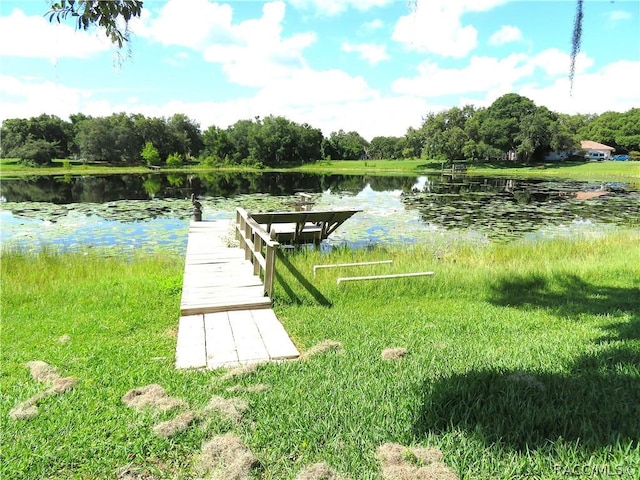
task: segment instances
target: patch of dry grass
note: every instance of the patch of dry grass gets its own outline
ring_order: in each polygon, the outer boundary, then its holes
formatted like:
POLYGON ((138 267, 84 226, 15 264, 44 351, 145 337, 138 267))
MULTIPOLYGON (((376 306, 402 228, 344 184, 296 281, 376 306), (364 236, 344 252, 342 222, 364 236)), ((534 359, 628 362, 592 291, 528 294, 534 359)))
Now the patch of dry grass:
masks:
POLYGON ((383 360, 389 360, 398 359, 402 358, 406 356, 408 352, 406 348, 398 347, 396 348, 389 348, 382 350, 381 356, 383 360))
POLYGON ((129 391, 122 397, 122 401, 128 406, 137 410, 141 410, 148 408, 159 411, 167 411, 176 407, 182 406, 186 403, 181 399, 168 396, 162 386, 157 384, 151 384, 146 386, 133 389, 129 391))
POLYGON ((261 393, 266 391, 272 388, 271 385, 265 384, 258 384, 254 385, 245 386, 241 385, 237 385, 227 388, 226 391, 230 393, 261 393))
POLYGON ((413 447, 408 447, 394 443, 387 443, 380 446, 377 451, 377 456, 382 468, 383 480, 457 480, 458 478, 455 472, 448 467, 442 460, 443 456, 441 451, 435 448, 413 447))
POLYGON ((203 445, 201 453, 198 460, 198 471, 203 475, 211 475, 211 480, 244 480, 248 479, 251 471, 259 466, 259 462, 252 452, 246 447, 238 436, 232 433, 214 437, 214 438, 203 445))
POLYGON ((32 378, 37 381, 50 384, 49 388, 45 391, 37 393, 10 410, 9 417, 15 420, 26 420, 34 417, 38 415, 39 411, 38 403, 47 397, 63 393, 73 387, 77 382, 76 377, 60 377, 56 368, 43 361, 32 361, 25 364, 30 370, 32 378))
POLYGON ((296 477, 296 480, 339 480, 341 479, 340 475, 336 472, 324 462, 313 464, 306 467, 302 470, 299 473, 296 477))
POLYGON ((223 375, 219 378, 221 382, 224 381, 241 376, 250 375, 257 372, 259 364, 257 362, 252 364, 248 364, 233 368, 229 370, 223 375))
POLYGON ((27 362, 26 366, 30 369, 30 373, 33 379, 40 382, 45 383, 50 383, 61 377, 58 373, 56 368, 43 361, 36 360, 36 361, 27 362))
POLYGON ((177 434, 185 430, 195 421, 197 417, 195 413, 191 411, 187 411, 177 415, 177 416, 170 420, 158 424, 152 429, 155 434, 164 438, 168 438, 177 434))
POLYGON ((300 360, 306 360, 313 356, 321 354, 328 352, 338 352, 342 350, 342 344, 339 342, 327 339, 312 347, 300 355, 300 360))
POLYGON ((248 409, 248 403, 243 399, 235 397, 227 398, 216 396, 212 397, 207 406, 203 409, 203 413, 218 412, 226 419, 235 424, 239 423, 242 418, 243 413, 248 409))

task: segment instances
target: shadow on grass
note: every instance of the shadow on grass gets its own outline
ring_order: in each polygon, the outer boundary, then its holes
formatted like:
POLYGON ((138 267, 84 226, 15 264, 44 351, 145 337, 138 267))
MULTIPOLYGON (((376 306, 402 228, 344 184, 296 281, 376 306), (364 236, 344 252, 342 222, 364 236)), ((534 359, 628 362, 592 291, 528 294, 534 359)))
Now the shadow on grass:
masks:
POLYGON ((282 252, 278 252, 277 257, 277 262, 285 267, 294 279, 298 281, 296 286, 289 283, 283 274, 279 273, 276 267, 276 279, 279 285, 283 288, 291 303, 296 304, 300 304, 304 303, 302 297, 295 292, 296 287, 301 287, 312 296, 317 303, 323 306, 331 307, 332 303, 296 268, 282 252))
POLYGON ((569 317, 576 317, 581 314, 596 315, 631 316, 630 320, 620 323, 615 327, 607 327, 613 330, 618 329, 618 336, 613 332, 609 339, 625 339, 640 338, 640 292, 638 288, 615 287, 592 284, 573 274, 565 274, 552 277, 533 276, 507 277, 497 280, 493 285, 489 301, 495 305, 525 308, 537 308, 544 309, 558 316, 569 317))
POLYGON ((558 440, 577 444, 587 449, 622 443, 637 444, 640 437, 640 353, 624 348, 613 348, 599 353, 583 357, 574 365, 570 374, 537 374, 520 371, 474 371, 442 379, 434 383, 425 384, 425 400, 422 411, 414 426, 414 433, 419 437, 429 432, 443 433, 455 429, 462 429, 479 436, 488 445, 498 444, 520 452, 539 448, 558 440))
POLYGON ((535 276, 502 278, 495 284, 490 301, 497 305, 545 309, 559 316, 571 317, 581 314, 626 316, 627 320, 605 326, 607 333, 597 341, 601 346, 578 358, 568 368, 569 374, 561 374, 485 369, 452 376, 423 384, 424 399, 422 410, 414 426, 415 434, 421 436, 428 432, 442 433, 454 429, 462 429, 479 435, 488 445, 499 444, 518 451, 543 447, 551 442, 560 440, 577 444, 587 449, 620 443, 637 445, 640 437, 640 344, 640 296, 637 289, 609 287, 591 284, 574 275, 563 275, 549 280, 535 276))

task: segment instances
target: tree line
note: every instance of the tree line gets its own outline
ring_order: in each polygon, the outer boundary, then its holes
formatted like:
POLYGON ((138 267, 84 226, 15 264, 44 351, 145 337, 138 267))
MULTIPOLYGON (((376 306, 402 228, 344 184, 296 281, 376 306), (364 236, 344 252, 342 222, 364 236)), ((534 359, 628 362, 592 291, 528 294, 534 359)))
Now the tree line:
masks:
POLYGON ((280 116, 240 120, 226 128, 211 126, 202 132, 198 123, 183 114, 176 114, 167 118, 147 117, 141 114, 116 113, 106 117, 92 117, 80 113, 71 115, 69 121, 45 114, 27 119, 6 119, 0 129, 0 155, 5 158, 18 158, 28 164, 43 165, 55 158, 72 158, 90 162, 105 162, 110 164, 178 167, 187 163, 199 163, 210 166, 236 166, 275 167, 310 163, 322 159, 347 160, 416 158, 481 161, 509 160, 526 163, 541 159, 550 151, 573 151, 579 149, 580 140, 592 140, 614 147, 618 153, 640 153, 640 107, 624 112, 608 112, 598 115, 571 115, 555 113, 525 97, 512 93, 501 96, 487 108, 476 108, 470 105, 427 114, 419 128, 409 128, 403 137, 378 136, 368 141, 357 132, 340 130, 325 137, 321 130, 305 123, 299 124, 280 116))

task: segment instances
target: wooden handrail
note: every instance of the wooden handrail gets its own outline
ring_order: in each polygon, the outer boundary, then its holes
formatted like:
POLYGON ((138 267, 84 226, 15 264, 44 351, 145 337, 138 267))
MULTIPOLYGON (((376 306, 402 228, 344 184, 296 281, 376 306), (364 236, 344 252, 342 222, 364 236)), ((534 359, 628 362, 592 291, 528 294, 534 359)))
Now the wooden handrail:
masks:
POLYGON ((275 265, 276 251, 279 247, 279 243, 271 238, 269 233, 265 230, 253 219, 249 215, 242 207, 236 207, 236 237, 245 253, 245 259, 250 260, 254 267, 254 274, 258 275, 263 272, 264 288, 264 293, 270 297, 273 292, 275 273, 275 265))

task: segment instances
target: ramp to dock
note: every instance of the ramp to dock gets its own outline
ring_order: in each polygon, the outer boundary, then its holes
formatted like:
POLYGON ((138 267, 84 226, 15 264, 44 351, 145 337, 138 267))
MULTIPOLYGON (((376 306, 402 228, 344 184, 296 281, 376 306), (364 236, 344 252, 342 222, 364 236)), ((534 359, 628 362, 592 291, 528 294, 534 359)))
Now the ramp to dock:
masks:
POLYGON ((254 274, 254 266, 245 256, 245 252, 240 248, 227 245, 234 235, 229 220, 192 222, 190 226, 186 256, 176 354, 176 368, 206 368, 210 369, 298 357, 299 353, 271 308, 271 299, 264 294, 265 288, 259 276, 254 274))

